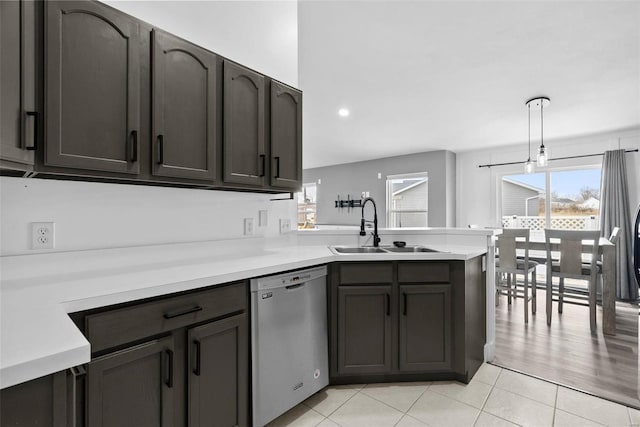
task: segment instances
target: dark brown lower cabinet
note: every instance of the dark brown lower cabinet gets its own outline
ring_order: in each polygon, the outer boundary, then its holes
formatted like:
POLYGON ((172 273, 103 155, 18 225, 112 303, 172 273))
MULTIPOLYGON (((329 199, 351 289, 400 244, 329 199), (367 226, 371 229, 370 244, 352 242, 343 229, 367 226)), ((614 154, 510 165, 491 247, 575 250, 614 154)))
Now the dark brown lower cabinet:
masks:
POLYGON ((174 424, 175 397, 174 392, 174 377, 176 368, 174 337, 170 336, 151 341, 94 359, 87 366, 87 393, 86 397, 88 426, 110 427, 141 426, 156 426, 169 427, 174 424))
POLYGON ((451 291, 451 285, 446 284, 442 285, 400 285, 401 311, 399 318, 399 370, 405 372, 447 370, 451 368, 451 322, 452 318, 451 291))
POLYGON ((486 339, 485 322, 485 273, 482 268, 481 256, 465 261, 395 261, 335 263, 331 265, 329 294, 330 302, 330 382, 340 384, 364 381, 371 382, 452 379, 468 382, 482 363, 486 339))
POLYGON ((188 397, 188 426, 193 427, 204 426, 227 427, 247 425, 248 405, 248 373, 246 367, 248 362, 247 323, 247 315, 243 314, 188 329, 189 352, 188 397))
POLYGON ((338 288, 338 322, 340 326, 338 333, 338 360, 339 372, 345 374, 374 373, 383 373, 389 371, 392 365, 391 286, 385 285, 373 286, 342 286, 338 288))

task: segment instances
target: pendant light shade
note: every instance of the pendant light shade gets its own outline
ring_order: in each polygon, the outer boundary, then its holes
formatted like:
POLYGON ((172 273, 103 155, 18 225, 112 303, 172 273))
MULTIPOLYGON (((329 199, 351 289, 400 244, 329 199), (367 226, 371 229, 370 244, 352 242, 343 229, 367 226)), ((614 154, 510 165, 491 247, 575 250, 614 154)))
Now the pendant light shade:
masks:
POLYGON ((526 104, 529 110, 529 141, 530 139, 530 119, 531 109, 540 109, 540 122, 541 128, 540 135, 541 143, 537 153, 537 167, 544 167, 548 165, 549 157, 545 146, 544 145, 544 108, 547 108, 550 104, 550 99, 547 97, 539 97, 528 100, 526 104))
POLYGON ((534 163, 529 159, 524 165, 524 170, 526 174, 530 174, 534 172, 534 163))

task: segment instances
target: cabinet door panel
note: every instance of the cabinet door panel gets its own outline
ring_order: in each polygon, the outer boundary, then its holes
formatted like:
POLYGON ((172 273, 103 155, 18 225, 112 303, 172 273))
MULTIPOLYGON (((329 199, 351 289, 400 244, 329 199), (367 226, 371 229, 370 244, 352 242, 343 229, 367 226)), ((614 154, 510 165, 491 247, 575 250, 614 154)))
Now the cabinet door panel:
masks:
POLYGON ((399 366, 401 371, 415 371, 446 370, 451 368, 451 285, 418 285, 400 286, 399 356, 399 366))
POLYGON ((228 183, 250 184, 256 186, 263 186, 266 166, 265 133, 264 77, 236 64, 224 62, 224 140, 223 144, 224 162, 224 181, 228 183))
POLYGON ((2 57, 0 64, 0 159, 18 163, 32 165, 34 160, 33 150, 35 146, 36 140, 35 89, 36 79, 35 68, 36 48, 35 44, 36 30, 36 15, 35 11, 36 3, 32 1, 1 1, 0 6, 0 53, 2 57))
POLYGON ((188 355, 189 383, 188 390, 189 396, 188 423, 189 427, 204 426, 229 427, 247 425, 248 400, 248 338, 246 314, 242 314, 189 329, 188 334, 188 355))
POLYGON ((287 87, 273 80, 271 87, 271 186, 292 189, 299 189, 302 182, 302 96, 301 92, 287 87))
POLYGON ((383 373, 391 371, 392 365, 392 347, 391 318, 392 314, 391 293, 391 286, 351 286, 338 288, 338 372, 342 374, 354 374, 383 373))
POLYGON ((173 376, 175 368, 182 365, 173 358, 174 345, 173 337, 169 336, 101 357, 93 360, 88 364, 87 375, 87 424, 93 427, 156 426, 168 427, 173 425, 174 400, 173 389, 173 376))
POLYGON ((138 24, 131 18, 112 9, 94 2, 46 2, 46 22, 47 26, 46 49, 46 152, 45 161, 47 165, 135 174, 139 172, 139 148, 138 144, 139 110, 139 45, 138 24))
POLYGON ((214 181, 216 176, 216 55, 161 31, 153 29, 153 138, 155 146, 153 175, 198 179, 214 181))

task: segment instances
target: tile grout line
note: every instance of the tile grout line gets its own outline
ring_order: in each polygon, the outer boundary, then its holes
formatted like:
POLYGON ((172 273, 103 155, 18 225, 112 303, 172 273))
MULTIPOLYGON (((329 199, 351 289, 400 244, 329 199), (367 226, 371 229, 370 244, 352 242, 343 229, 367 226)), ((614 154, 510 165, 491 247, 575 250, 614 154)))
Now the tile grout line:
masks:
MULTIPOLYGON (((486 399, 481 408, 480 413, 478 416, 479 419, 479 417, 483 412, 502 420, 518 426, 522 427, 521 425, 514 422, 501 417, 489 412, 485 412, 484 409, 491 395, 496 388, 500 390, 504 390, 496 386, 498 380, 502 374, 504 370, 503 368, 496 365, 491 365, 500 368, 500 371, 494 383, 492 384, 491 385, 491 389, 486 399)), ((477 419, 474 423, 474 427, 477 422, 477 419)))
POLYGON ((552 423, 552 427, 555 426, 556 418, 557 404, 559 392, 559 388, 556 384, 556 390, 553 408, 553 414, 552 423))

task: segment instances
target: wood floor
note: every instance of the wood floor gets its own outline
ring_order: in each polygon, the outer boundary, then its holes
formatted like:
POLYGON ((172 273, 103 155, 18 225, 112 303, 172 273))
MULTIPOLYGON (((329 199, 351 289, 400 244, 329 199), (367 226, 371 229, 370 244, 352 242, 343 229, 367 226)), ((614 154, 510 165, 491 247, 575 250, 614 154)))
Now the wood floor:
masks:
MULTIPOLYGON (((640 409, 640 401, 638 397, 638 305, 618 302, 616 306, 617 334, 613 336, 605 336, 600 332, 596 335, 590 334, 588 307, 565 303, 562 315, 557 312, 557 302, 553 303, 552 325, 548 327, 546 323, 544 291, 538 290, 538 314, 529 317, 529 325, 524 325, 523 299, 518 299, 509 307, 506 296, 500 296, 500 304, 496 309, 496 356, 493 364, 528 374, 559 384, 640 409)), ((602 309, 598 307, 598 328, 601 332, 602 309)))

